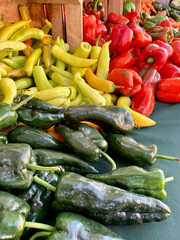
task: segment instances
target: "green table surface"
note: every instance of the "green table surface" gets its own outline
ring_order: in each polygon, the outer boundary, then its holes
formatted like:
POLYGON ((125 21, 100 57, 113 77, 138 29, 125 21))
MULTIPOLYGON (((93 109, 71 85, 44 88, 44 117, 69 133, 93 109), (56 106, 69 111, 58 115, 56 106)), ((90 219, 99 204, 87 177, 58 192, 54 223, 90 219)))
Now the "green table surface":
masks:
MULTIPOLYGON (((125 239, 128 240, 180 240, 180 162, 169 161, 162 159, 157 159, 156 163, 152 167, 147 166, 143 167, 146 169, 155 168, 160 168, 164 171, 165 177, 173 176, 175 180, 166 184, 165 188, 167 192, 167 197, 162 201, 169 206, 171 210, 171 214, 169 218, 161 222, 157 222, 141 224, 121 226, 109 226, 113 231, 117 233, 125 239)), ((156 125, 151 127, 144 128, 138 129, 140 130, 134 129, 130 134, 135 140, 143 144, 148 144, 155 143, 158 147, 158 153, 171 156, 176 156, 180 158, 180 103, 176 104, 172 104, 164 103, 156 101, 155 109, 150 117, 156 121, 156 125)), ((116 157, 116 162, 118 167, 128 166, 129 163, 123 163, 116 157)), ((107 171, 109 167, 108 163, 105 170, 105 161, 103 161, 104 165, 103 170, 107 171)))

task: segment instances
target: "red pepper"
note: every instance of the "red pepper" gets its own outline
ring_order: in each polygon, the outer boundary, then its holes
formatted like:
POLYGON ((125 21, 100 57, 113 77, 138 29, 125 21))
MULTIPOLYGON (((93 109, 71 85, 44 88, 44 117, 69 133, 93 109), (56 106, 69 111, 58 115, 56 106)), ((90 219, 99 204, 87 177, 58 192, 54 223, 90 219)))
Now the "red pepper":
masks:
POLYGON ((135 60, 131 54, 126 52, 123 53, 114 58, 110 63, 110 71, 111 71, 116 68, 128 68, 134 65, 135 61, 135 60))
POLYGON ((171 78, 180 77, 180 68, 172 63, 171 62, 167 62, 162 68, 159 72, 161 76, 162 79, 169 78, 171 78))
POLYGON ((129 22, 128 18, 125 17, 115 13, 112 12, 108 14, 108 22, 110 22, 114 24, 127 25, 129 22))
POLYGON ((173 53, 173 49, 170 44, 164 42, 160 40, 157 40, 152 43, 155 44, 159 45, 159 46, 164 48, 167 49, 167 50, 169 54, 169 59, 171 57, 173 53))
POLYGON ((89 3, 85 6, 84 11, 84 13, 88 15, 91 15, 92 11, 92 6, 93 2, 87 2, 89 3))
POLYGON ((108 80, 109 80, 115 83, 116 86, 123 86, 123 88, 117 88, 116 90, 120 92, 122 94, 126 96, 133 96, 139 92, 141 88, 142 79, 141 78, 138 74, 138 73, 132 70, 128 69, 126 69, 116 68, 111 71, 108 76, 108 80))
POLYGON ((140 113, 147 117, 149 117, 153 111, 155 106, 155 99, 154 94, 152 88, 146 87, 141 87, 141 89, 136 95, 132 97, 131 102, 131 108, 135 111, 140 113))
POLYGON ((91 44, 91 42, 95 39, 96 27, 96 17, 93 15, 89 15, 87 16, 83 16, 83 41, 87 42, 91 44))
POLYGON ((107 31, 106 26, 103 24, 97 24, 96 27, 96 34, 95 34, 97 38, 100 34, 102 38, 103 37, 106 35, 107 31))
MULTIPOLYGON (((98 46, 102 47, 105 42, 104 38, 100 37, 98 41, 97 47, 98 46)), ((91 41, 91 45, 94 46, 96 46, 96 44, 98 37, 95 38, 95 39, 91 41)))
POLYGON ((138 67, 134 66, 130 67, 129 69, 134 71, 138 73, 139 73, 140 69, 138 67))
POLYGON ((167 19, 165 20, 164 20, 156 24, 156 26, 167 27, 171 28, 171 22, 167 19))
POLYGON ((139 59, 139 58, 141 54, 141 52, 139 48, 130 48, 127 52, 131 54, 135 60, 139 59))
POLYGON ((138 12, 132 11, 133 12, 128 12, 123 15, 125 17, 130 21, 128 22, 138 22, 140 19, 140 14, 138 12))
POLYGON ((170 44, 173 49, 173 53, 171 57, 171 59, 173 62, 175 64, 180 67, 180 39, 179 41, 177 40, 175 41, 174 41, 170 44))
POLYGON ((156 93, 158 84, 161 79, 161 76, 160 75, 155 68, 147 68, 149 69, 145 69, 145 71, 142 75, 141 77, 142 79, 142 87, 146 87, 151 88, 154 94, 156 93))
POLYGON ((168 51, 164 48, 161 47, 156 44, 150 44, 144 48, 139 59, 136 63, 137 65, 140 69, 145 68, 153 67, 158 71, 160 70, 167 61, 169 56, 168 51))
POLYGON ((164 27, 155 25, 155 26, 149 28, 145 31, 150 35, 151 35, 153 41, 160 40, 164 42, 170 43, 171 41, 172 43, 173 37, 173 32, 171 27, 164 27))
POLYGON ((126 26, 122 26, 119 24, 115 24, 110 34, 109 39, 110 40, 112 41, 109 47, 111 53, 112 52, 115 50, 119 53, 121 53, 126 52, 129 48, 132 42, 133 36, 133 31, 126 26))
POLYGON ((110 34, 112 30, 112 29, 114 26, 114 24, 110 22, 107 22, 105 25, 107 29, 107 34, 110 34))
POLYGON ((180 102, 180 78, 166 78, 168 79, 163 79, 159 82, 158 87, 158 91, 156 93, 156 98, 161 101, 166 102, 174 103, 176 102, 180 102))

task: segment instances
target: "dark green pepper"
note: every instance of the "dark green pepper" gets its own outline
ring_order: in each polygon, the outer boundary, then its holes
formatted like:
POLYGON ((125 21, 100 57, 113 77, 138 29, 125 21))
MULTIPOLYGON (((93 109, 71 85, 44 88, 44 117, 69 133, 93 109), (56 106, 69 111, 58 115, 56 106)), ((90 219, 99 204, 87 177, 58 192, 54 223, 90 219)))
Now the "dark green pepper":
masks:
POLYGON ((172 1, 169 5, 171 8, 176 10, 180 11, 180 5, 176 5, 175 2, 176 1, 172 1))
POLYGON ((159 154, 157 154, 158 149, 156 145, 155 144, 145 145, 139 143, 129 136, 125 136, 120 134, 116 134, 108 132, 104 132, 103 134, 108 142, 109 146, 109 148, 113 150, 114 153, 118 154, 118 156, 121 156, 140 166, 147 164, 151 166, 152 165, 156 162, 157 158, 159 158, 176 161, 180 161, 180 159, 176 157, 167 156, 159 154))
POLYGON ((162 200, 166 198, 167 194, 165 190, 164 191, 165 183, 174 179, 172 178, 174 177, 166 178, 164 176, 164 172, 160 169, 157 168, 151 169, 149 171, 139 167, 135 166, 127 166, 129 167, 119 168, 111 171, 107 173, 101 174, 89 174, 85 176, 88 177, 88 178, 103 182, 107 184, 122 188, 127 190, 130 191, 149 196, 162 200))
POLYGON ((10 126, 11 126, 17 122, 18 116, 17 112, 15 111, 20 107, 31 99, 32 99, 33 96, 30 96, 18 104, 14 106, 4 103, 0 103, 0 130, 4 129, 10 126))
POLYGON ((57 186, 54 190, 55 192, 55 200, 52 205, 55 211, 69 211, 76 212, 80 214, 84 214, 88 217, 92 218, 100 222, 107 224, 132 224, 149 222, 158 221, 162 221, 169 217, 170 213, 169 207, 159 200, 154 198, 126 191, 121 189, 114 186, 107 185, 101 182, 86 178, 78 174, 74 173, 65 173, 61 175, 61 176, 57 186))
POLYGON ((3 144, 8 144, 8 140, 6 136, 7 135, 0 134, 0 145, 3 144))
MULTIPOLYGON (((66 107, 64 106, 58 107, 47 103, 37 98, 33 97, 30 101, 17 110, 18 116, 18 120, 23 123, 33 127, 45 129, 50 127, 62 121, 64 117, 64 113, 66 109, 66 107)), ((17 103, 27 98, 27 95, 22 94, 17 96, 17 97, 14 101, 17 103)))
POLYGON ((32 148, 41 148, 57 150, 63 150, 61 151, 67 150, 66 146, 60 141, 55 138, 44 131, 37 129, 20 125, 14 128, 8 132, 7 137, 9 142, 18 143, 25 143, 29 144, 32 148))
POLYGON ((143 27, 145 30, 156 25, 158 23, 162 21, 167 19, 167 17, 163 15, 157 15, 159 16, 155 16, 155 17, 148 20, 147 20, 143 26, 143 27))
POLYGON ((68 153, 65 153, 57 151, 44 149, 34 149, 33 152, 38 165, 45 166, 50 166, 59 165, 63 166, 64 169, 70 171, 76 171, 84 173, 82 174, 93 173, 98 173, 98 171, 93 166, 88 163, 84 161, 78 157, 68 153))
POLYGON ((9 189, 24 189, 28 188, 31 184, 33 180, 34 170, 59 171, 62 170, 58 167, 44 167, 36 165, 35 157, 34 156, 31 147, 27 144, 6 144, 4 145, 0 145, 0 187, 6 188, 9 189))
POLYGON ((55 128, 62 136, 64 140, 64 141, 71 150, 76 154, 86 161, 93 163, 98 162, 100 157, 103 156, 112 164, 112 169, 116 169, 116 165, 112 158, 111 158, 104 152, 86 135, 85 135, 83 131, 77 129, 77 130, 72 129, 66 126, 61 124, 57 124, 56 126, 55 124, 55 128))
POLYGON ((86 105, 87 104, 83 105, 80 105, 69 107, 64 114, 64 116, 65 120, 71 124, 72 122, 89 121, 106 128, 110 128, 113 132, 114 131, 120 132, 124 134, 130 133, 133 129, 134 127, 134 123, 132 115, 130 112, 120 107, 114 106, 106 106, 102 107, 95 105, 90 105, 92 104, 86 105))
POLYGON ((178 12, 172 11, 170 13, 170 17, 174 19, 175 21, 180 22, 180 14, 176 13, 178 12))
POLYGON ((134 12, 135 11, 135 7, 134 3, 130 0, 126 0, 123 4, 123 15, 128 12, 134 12))

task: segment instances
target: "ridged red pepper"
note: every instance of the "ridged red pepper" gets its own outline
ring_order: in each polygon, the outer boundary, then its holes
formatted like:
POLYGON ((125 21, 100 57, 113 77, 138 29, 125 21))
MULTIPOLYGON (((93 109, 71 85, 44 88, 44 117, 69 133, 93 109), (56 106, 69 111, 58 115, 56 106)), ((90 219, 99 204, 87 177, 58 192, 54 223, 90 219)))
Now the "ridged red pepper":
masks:
POLYGON ((168 61, 162 68, 159 72, 161 76, 162 79, 169 78, 171 78, 180 77, 180 68, 176 65, 171 62, 168 61))
POLYGON ((101 23, 99 24, 97 24, 96 27, 96 33, 95 34, 97 38, 100 34, 102 38, 103 37, 106 35, 107 31, 107 29, 105 25, 101 23))
POLYGON ((109 22, 110 22, 114 24, 127 25, 129 22, 128 18, 125 17, 115 13, 112 12, 108 14, 108 19, 107 17, 108 21, 109 22))
POLYGON ((116 68, 128 68, 134 65, 135 61, 134 57, 129 53, 127 52, 125 52, 121 54, 114 58, 113 59, 110 63, 110 71, 111 71, 116 68))
POLYGON ((83 41, 87 42, 91 44, 91 42, 95 39, 96 29, 96 17, 93 15, 89 15, 87 16, 83 16, 83 41))
POLYGON ((138 12, 134 11, 130 12, 128 12, 123 15, 125 17, 130 21, 128 22, 136 22, 140 21, 140 14, 138 12))
POLYGON ((180 39, 175 41, 174 41, 170 44, 173 49, 173 53, 171 57, 171 59, 173 62, 175 64, 180 67, 180 39))
POLYGON ((173 49, 170 44, 164 42, 160 40, 157 40, 153 42, 153 44, 157 44, 159 46, 164 48, 168 51, 169 55, 169 59, 171 57, 173 53, 173 49))
POLYGON ((173 32, 171 27, 164 27, 155 25, 155 26, 149 28, 145 31, 150 35, 151 35, 153 41, 160 40, 164 42, 170 43, 171 41, 172 43, 173 37, 173 32))

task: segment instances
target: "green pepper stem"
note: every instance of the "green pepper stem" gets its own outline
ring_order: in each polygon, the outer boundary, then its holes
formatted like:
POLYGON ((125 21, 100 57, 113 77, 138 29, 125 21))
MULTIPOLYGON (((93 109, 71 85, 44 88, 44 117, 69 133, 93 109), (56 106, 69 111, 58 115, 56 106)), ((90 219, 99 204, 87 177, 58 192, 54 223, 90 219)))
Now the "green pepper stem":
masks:
POLYGON ((29 101, 35 96, 33 95, 31 95, 16 105, 11 108, 11 109, 15 111, 23 105, 29 101))
POLYGON ((110 162, 112 166, 112 170, 115 170, 116 168, 116 163, 114 161, 109 155, 102 151, 99 152, 110 162))
POLYGON ((96 41, 96 45, 94 45, 98 47, 99 42, 101 35, 99 35, 96 41))
POLYGON ((42 232, 38 232, 33 235, 29 240, 33 240, 39 237, 47 237, 53 232, 45 231, 40 231, 42 232))
POLYGON ((51 232, 56 230, 57 229, 53 226, 46 224, 34 222, 30 222, 26 221, 25 223, 25 227, 30 228, 41 229, 42 230, 51 231, 51 232))
POLYGON ((153 64, 155 60, 154 59, 153 57, 148 57, 150 58, 146 58, 148 59, 146 60, 148 64, 153 64))
POLYGON ((60 166, 51 166, 53 167, 47 166, 42 166, 30 164, 28 164, 27 167, 29 169, 43 171, 53 171, 64 172, 64 169, 60 166))
POLYGON ((48 183, 40 178, 36 175, 33 177, 34 182, 35 182, 44 187, 51 191, 55 192, 56 191, 56 187, 48 183))
POLYGON ((168 160, 176 161, 180 162, 180 159, 176 157, 166 156, 167 155, 156 154, 155 156, 156 158, 160 158, 168 160))
POLYGON ((165 183, 169 182, 174 180, 174 177, 167 177, 169 178, 165 178, 165 183))
POLYGON ((116 86, 115 84, 115 88, 124 88, 124 86, 116 86))

